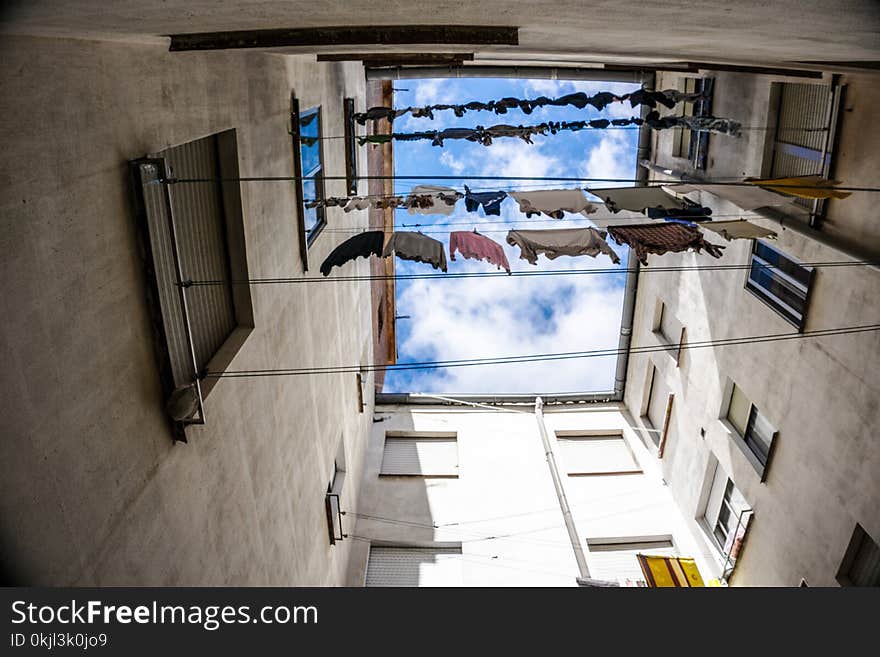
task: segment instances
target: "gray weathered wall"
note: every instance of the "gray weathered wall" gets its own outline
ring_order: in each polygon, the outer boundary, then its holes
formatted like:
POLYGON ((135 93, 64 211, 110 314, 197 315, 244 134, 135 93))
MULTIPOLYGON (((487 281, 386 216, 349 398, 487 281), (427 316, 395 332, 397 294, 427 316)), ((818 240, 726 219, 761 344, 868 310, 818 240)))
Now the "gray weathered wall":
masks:
MULTIPOLYGON (((3 40, 0 185, 2 189, 3 387, 0 499, 0 560, 24 583, 59 585, 327 585, 344 583, 348 546, 330 548, 323 502, 339 440, 344 439, 350 475, 358 472, 371 414, 358 412, 355 375, 221 380, 207 399, 208 425, 188 429, 188 444, 173 444, 164 419, 127 182, 126 160, 223 130, 236 128, 241 175, 293 175, 289 122, 290 92, 295 90, 304 108, 322 104, 326 134, 342 134, 342 95, 363 96, 363 78, 358 66, 316 65, 303 58, 243 52, 171 55, 162 46, 6 36, 3 40)), ((351 364, 371 356, 368 285, 327 283, 253 287, 255 328, 230 368, 351 364)), ((251 277, 301 275, 293 183, 242 183, 246 243, 251 277)), ((342 141, 324 145, 328 173, 343 174, 342 141)), ((318 263, 342 237, 329 231, 317 238, 311 259, 318 263)), ((367 217, 332 211, 331 227, 365 224, 367 217)), ((355 504, 357 477, 346 483, 346 503, 355 504)), ((344 181, 329 181, 328 193, 343 193, 344 181)), ((351 270, 367 272, 363 259, 351 270)))

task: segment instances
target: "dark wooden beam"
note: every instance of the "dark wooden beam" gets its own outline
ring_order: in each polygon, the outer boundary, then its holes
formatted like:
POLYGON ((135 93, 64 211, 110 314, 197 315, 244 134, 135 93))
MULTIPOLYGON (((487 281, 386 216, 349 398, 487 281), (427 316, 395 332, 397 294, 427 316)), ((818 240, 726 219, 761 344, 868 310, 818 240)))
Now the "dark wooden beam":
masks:
POLYGON ((352 61, 362 61, 365 66, 377 67, 388 66, 424 65, 460 65, 465 61, 473 61, 474 53, 391 53, 341 54, 333 53, 331 54, 317 54, 317 61, 321 62, 352 61))
POLYGON ((224 49, 364 45, 458 44, 467 45, 518 45, 518 27, 505 27, 462 25, 407 25, 403 26, 356 26, 254 30, 169 35, 171 39, 170 51, 213 50, 224 49))

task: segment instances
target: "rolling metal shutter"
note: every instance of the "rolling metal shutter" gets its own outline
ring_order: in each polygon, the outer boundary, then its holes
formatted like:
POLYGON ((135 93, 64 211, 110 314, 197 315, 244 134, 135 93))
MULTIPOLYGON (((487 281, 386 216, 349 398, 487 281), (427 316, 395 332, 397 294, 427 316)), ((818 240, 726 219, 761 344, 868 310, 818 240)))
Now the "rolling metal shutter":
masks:
MULTIPOLYGON (((780 83, 779 103, 773 159, 770 178, 812 175, 827 175, 830 169, 833 117, 840 99, 836 87, 825 85, 780 83)), ((796 204, 812 209, 815 201, 808 199, 795 199, 796 204)))
POLYGON ((651 541, 612 544, 588 541, 589 556, 588 561, 591 577, 606 580, 630 580, 636 582, 645 580, 636 555, 639 553, 658 556, 676 556, 677 552, 670 540, 653 540, 651 541))
POLYGON ((175 229, 184 279, 204 281, 225 281, 225 284, 188 288, 187 297, 196 361, 200 369, 205 367, 236 326, 236 320, 231 287, 226 223, 221 191, 217 138, 212 136, 166 150, 163 155, 176 178, 208 178, 213 182, 180 184, 170 186, 175 222, 175 229))
POLYGON ((396 437, 386 436, 380 475, 453 476, 457 476, 458 470, 457 438, 413 437, 396 437))
POLYGON ((398 547, 371 547, 366 576, 366 587, 394 586, 405 587, 421 587, 462 586, 462 557, 461 548, 420 548, 398 547))
POLYGON ((641 471, 623 437, 619 435, 605 435, 598 436, 558 437, 558 443, 566 470, 569 475, 637 472, 641 471))

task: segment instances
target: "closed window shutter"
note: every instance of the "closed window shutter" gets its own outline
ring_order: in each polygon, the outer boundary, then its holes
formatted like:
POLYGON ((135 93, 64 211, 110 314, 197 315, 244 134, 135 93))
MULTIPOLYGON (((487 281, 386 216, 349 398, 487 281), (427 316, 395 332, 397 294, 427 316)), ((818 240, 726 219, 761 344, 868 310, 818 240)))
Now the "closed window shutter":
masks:
POLYGON ((618 435, 559 437, 558 442, 565 467, 568 474, 592 474, 634 472, 640 472, 638 465, 622 436, 618 435))
POLYGON ((396 437, 386 437, 380 474, 385 475, 455 476, 458 474, 457 440, 452 438, 396 437))
MULTIPOLYGON (((236 327, 237 323, 233 301, 227 239, 227 230, 220 183, 219 155, 216 137, 212 136, 166 150, 163 155, 177 178, 209 179, 214 182, 173 185, 171 191, 181 268, 184 278, 197 281, 223 281, 218 284, 199 287, 187 296, 193 343, 198 367, 203 369, 236 327)), ((188 353, 187 348, 180 357, 183 369, 189 374, 188 353)), ((191 374, 184 379, 191 381, 191 374)))
MULTIPOLYGON (((662 378, 662 375, 655 367, 653 376, 650 400, 648 411, 648 418, 653 426, 658 432, 662 431, 664 423, 669 391, 662 378)), ((654 441, 659 441, 659 433, 654 435, 654 441)))
POLYGON ((732 391, 728 413, 727 415, 728 419, 741 435, 745 437, 747 424, 749 419, 751 404, 742 392, 738 386, 734 385, 732 391))
POLYGON ((391 547, 371 547, 366 576, 366 586, 371 587, 393 586, 406 587, 462 586, 462 557, 461 548, 413 548, 391 547))
POLYGON ((679 343, 681 336, 681 325, 668 307, 664 306, 661 317, 660 330, 663 336, 668 343, 675 344, 679 343))

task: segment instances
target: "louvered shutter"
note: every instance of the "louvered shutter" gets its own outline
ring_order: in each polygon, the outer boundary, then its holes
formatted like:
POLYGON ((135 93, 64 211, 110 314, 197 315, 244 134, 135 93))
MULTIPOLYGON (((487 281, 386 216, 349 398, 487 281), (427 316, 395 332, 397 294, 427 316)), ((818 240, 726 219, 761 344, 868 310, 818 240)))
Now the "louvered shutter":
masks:
POLYGON ((456 438, 397 437, 386 437, 380 474, 385 475, 453 476, 457 476, 458 470, 457 442, 456 438))
POLYGON ((175 177, 205 179, 210 182, 171 185, 171 196, 174 212, 177 242, 184 279, 199 281, 216 281, 220 284, 189 288, 187 299, 196 361, 200 369, 204 368, 236 327, 227 241, 227 231, 222 196, 217 138, 212 136, 166 150, 163 154, 175 177))
POLYGON ((558 442, 564 466, 568 475, 634 472, 640 472, 639 467, 623 437, 619 435, 559 437, 558 442))
POLYGON ((371 587, 393 586, 406 587, 462 586, 462 557, 461 548, 420 548, 398 547, 371 547, 366 576, 366 586, 371 587))

